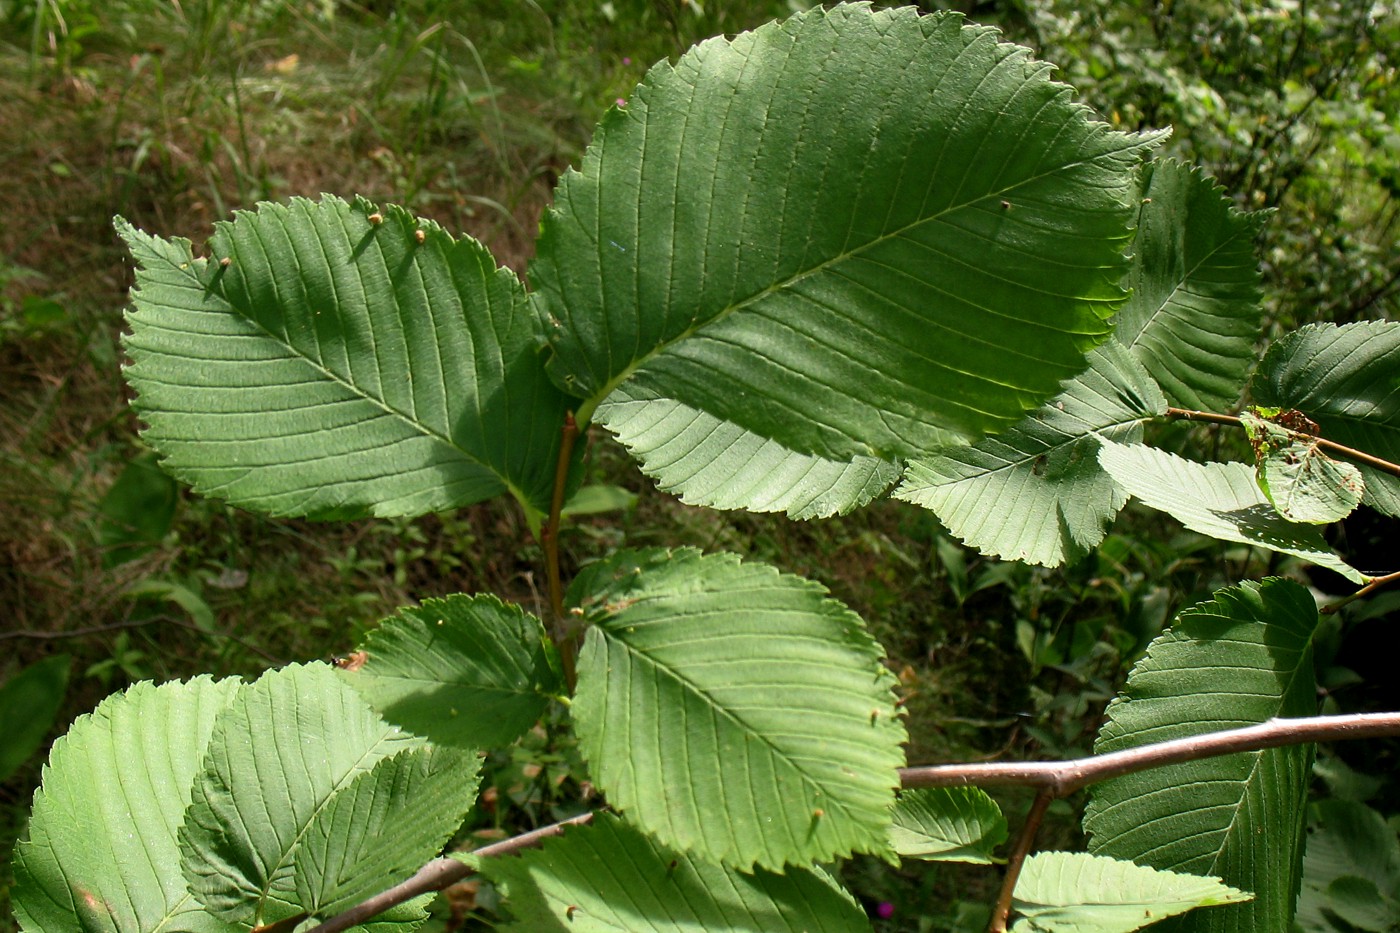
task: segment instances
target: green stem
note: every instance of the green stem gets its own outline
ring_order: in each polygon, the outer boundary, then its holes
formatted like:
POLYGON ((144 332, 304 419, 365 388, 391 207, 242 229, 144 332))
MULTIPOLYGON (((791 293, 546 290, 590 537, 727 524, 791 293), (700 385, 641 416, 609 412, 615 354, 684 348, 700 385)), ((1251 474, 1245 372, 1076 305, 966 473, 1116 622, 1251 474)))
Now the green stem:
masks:
MULTIPOLYGON (((1329 453, 1395 476, 1400 478, 1400 465, 1320 437, 1316 437, 1316 442, 1319 448, 1329 453)), ((1165 413, 1169 418, 1242 427, 1243 423, 1240 417, 1209 412, 1168 407, 1165 413)))
POLYGON ((563 591, 559 560, 558 535, 574 445, 579 433, 578 425, 572 412, 566 412, 561 432, 561 441, 549 516, 541 536, 545 559, 548 591, 554 639, 560 654, 568 690, 571 694, 576 681, 575 662, 577 651, 577 637, 565 615, 563 607, 563 591))
POLYGON ((1353 601, 1368 595, 1373 591, 1391 583, 1400 582, 1400 571, 1374 578, 1365 585, 1353 593, 1325 606, 1320 609, 1320 613, 1324 615, 1334 614, 1344 606, 1353 601))

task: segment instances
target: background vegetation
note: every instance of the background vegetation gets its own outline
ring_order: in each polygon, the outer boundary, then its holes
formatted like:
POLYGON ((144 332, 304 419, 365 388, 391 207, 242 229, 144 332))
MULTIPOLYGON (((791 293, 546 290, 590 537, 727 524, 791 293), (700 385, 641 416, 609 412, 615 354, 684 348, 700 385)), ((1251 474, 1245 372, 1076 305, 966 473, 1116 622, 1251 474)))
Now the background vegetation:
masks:
MULTIPOLYGON (((498 502, 417 521, 325 525, 265 519, 187 495, 152 467, 125 404, 117 339, 130 271, 109 224, 116 212, 145 228, 202 242, 214 221, 260 200, 332 192, 397 203, 479 239, 524 274, 539 214, 558 176, 581 155, 594 123, 652 64, 711 34, 743 30, 807 4, 766 0, 416 0, 402 3, 302 0, 0 0, 0 337, 0 648, 0 682, 42 659, 68 656, 68 688, 52 732, 126 683, 201 673, 250 675, 270 665, 344 653, 365 628, 403 602, 454 592, 492 591, 541 611, 536 544, 510 505, 498 502)), ((566 558, 575 566, 626 543, 722 546, 818 579, 870 621, 887 650, 912 716, 911 762, 1006 756, 1058 757, 1083 753, 1126 666, 1175 611, 1235 578, 1305 569, 1199 538, 1147 515, 1129 514, 1097 554, 1061 572, 993 562, 963 550, 927 511, 892 501, 820 524, 692 509, 659 492, 605 441, 594 448, 592 479, 626 490, 565 529, 566 558)), ((1391 1, 997 0, 960 6, 1051 60, 1104 118, 1123 127, 1175 126, 1169 149, 1204 164, 1244 207, 1277 209, 1260 242, 1268 316, 1262 340, 1305 323, 1394 316, 1400 298, 1400 10, 1391 1)), ((494 761, 476 834, 485 839, 570 815, 582 774, 570 747, 545 728, 512 759, 494 761)), ((1398 708, 1375 659, 1394 655, 1384 617, 1397 600, 1382 597, 1338 620, 1326 677, 1333 709, 1398 708)), ((947 867, 904 878, 858 867, 853 883, 872 904, 892 904, 886 930, 961 929, 982 909, 947 867), (921 908, 935 892, 939 903, 969 902, 937 917, 921 908)), ((42 755, 23 762, 0 785, 0 853, 21 828, 42 755)), ((1343 549, 1363 569, 1378 563, 1391 530, 1365 514, 1348 523, 1343 549)), ((1393 747, 1346 748, 1352 767, 1377 775, 1395 770, 1393 747)), ((462 890, 458 912, 489 915, 490 890, 462 890)), ((1384 812, 1400 811, 1394 783, 1370 788, 1384 812)), ((0 871, 0 930, 10 920, 0 871)))

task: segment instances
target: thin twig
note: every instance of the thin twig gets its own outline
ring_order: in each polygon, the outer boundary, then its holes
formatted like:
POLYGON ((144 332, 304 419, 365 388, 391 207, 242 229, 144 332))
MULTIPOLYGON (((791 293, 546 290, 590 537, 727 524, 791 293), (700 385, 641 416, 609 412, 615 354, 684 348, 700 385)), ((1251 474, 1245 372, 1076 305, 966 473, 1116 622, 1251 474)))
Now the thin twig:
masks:
POLYGON ((15 639, 42 640, 55 640, 101 634, 144 627, 159 623, 167 623, 209 637, 226 639, 251 652, 259 655, 273 665, 285 664, 285 659, 277 657, 229 632, 214 631, 203 628, 193 622, 162 614, 143 619, 123 621, 96 626, 50 632, 30 630, 23 630, 0 633, 0 641, 15 639))
MULTIPOLYGON (((308 933, 338 933, 352 928, 363 921, 424 894, 442 890, 474 873, 477 869, 456 858, 444 857, 430 862, 409 879, 376 895, 311 929, 308 933)), ((536 846, 548 838, 562 834, 569 827, 585 824, 592 820, 594 814, 590 812, 475 850, 472 854, 478 857, 496 857, 536 846)))
POLYGON ((1021 830, 1008 857, 1002 884, 988 926, 988 933, 1005 933, 1012 905, 1014 891, 1023 865, 1033 846, 1036 835, 1050 805, 1056 797, 1053 790, 1044 786, 1037 794, 1031 806, 1021 830))
MULTIPOLYGON (((1400 478, 1400 465, 1321 437, 1314 437, 1319 448, 1330 453, 1400 478)), ((1166 413, 1168 417, 1177 419, 1243 427, 1242 419, 1236 416, 1193 410, 1168 407, 1166 413)))
POLYGON ((1372 578, 1368 583, 1356 591, 1325 606, 1319 610, 1321 614, 1326 615, 1334 614, 1344 606, 1355 600, 1368 595, 1375 590, 1391 583, 1400 582, 1400 572, 1396 572, 1386 575, 1372 578))

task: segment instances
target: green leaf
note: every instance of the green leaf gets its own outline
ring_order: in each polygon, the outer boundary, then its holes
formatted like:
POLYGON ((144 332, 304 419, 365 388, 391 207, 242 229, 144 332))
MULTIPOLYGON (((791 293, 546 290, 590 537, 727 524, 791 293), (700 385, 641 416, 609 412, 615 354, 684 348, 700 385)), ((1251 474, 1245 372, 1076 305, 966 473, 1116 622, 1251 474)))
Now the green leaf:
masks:
POLYGON ((1307 845, 1296 922, 1304 933, 1350 933, 1347 924, 1364 930, 1389 931, 1400 925, 1400 839, 1379 813, 1361 803, 1337 800, 1321 800, 1310 807, 1307 845))
POLYGON ((0 735, 5 737, 0 744, 0 782, 5 781, 40 749, 48 735, 66 691, 72 659, 69 654, 59 654, 28 665, 11 676, 0 688, 0 735))
POLYGON ((158 468, 155 455, 145 452, 129 462, 119 475, 99 504, 98 540, 103 549, 103 563, 105 567, 113 567, 141 556, 159 544, 170 530, 178 501, 178 489, 173 480, 158 468))
POLYGON ((1232 208, 1229 196, 1198 168, 1169 159, 1145 165, 1130 278, 1132 296, 1119 312, 1115 336, 1151 373, 1172 405, 1196 409, 1216 410, 1236 404, 1255 356, 1254 346, 1261 325, 1260 274, 1253 246, 1266 213, 1245 213, 1232 208))
POLYGON ((510 744, 536 722, 551 698, 562 692, 556 653, 539 619, 490 595, 455 596, 425 600, 421 607, 404 609, 374 630, 346 664, 342 676, 387 720, 438 743, 475 748, 491 748, 510 744))
POLYGON ((240 687, 236 678, 217 682, 201 676, 187 683, 138 684, 103 701, 91 714, 80 717, 66 734, 55 742, 30 818, 29 837, 15 848, 13 904, 22 929, 38 933, 71 930, 147 933, 158 930, 180 930, 192 933, 233 933, 242 929, 205 912, 189 892, 180 870, 180 852, 175 836, 216 717, 240 687))
POLYGON ((1002 861, 994 856, 994 850, 1006 840, 1008 833, 1006 820, 997 804, 979 788, 960 787, 956 788, 928 788, 903 792, 899 795, 890 832, 890 843, 898 855, 932 861, 957 861, 981 864, 993 864, 1002 861))
POLYGON ((1353 465, 1332 460, 1318 447, 1317 437, 1292 429, 1247 410, 1240 417, 1255 450, 1257 480, 1261 489, 1281 515, 1288 521, 1321 524, 1340 520, 1352 512, 1362 499, 1364 484, 1359 469, 1353 465))
POLYGON ((571 709, 581 747, 595 781, 615 807, 664 844, 743 869, 827 860, 858 850, 888 852, 886 833, 906 733, 894 705, 891 676, 880 663, 881 650, 867 634, 860 619, 812 582, 725 554, 703 556, 696 550, 622 552, 587 567, 570 587, 568 601, 590 626, 579 660, 577 690, 571 709))
POLYGON ((1369 578, 1347 564, 1329 548, 1317 526, 1288 521, 1280 515, 1260 489, 1248 464, 1237 462, 1200 464, 1145 445, 1127 446, 1104 440, 1099 453, 1099 463, 1127 492, 1153 508, 1167 512, 1191 530, 1222 540, 1252 545, 1298 557, 1337 572, 1359 584, 1369 578))
POLYGON ((1251 896, 1212 877, 1203 877, 1150 868, 1111 858, 1082 853, 1046 852, 1030 856, 1025 862, 1014 893, 1013 908, 1025 918, 1014 925, 1014 933, 1126 933, 1196 908, 1247 901, 1251 896))
POLYGON ((861 507, 890 487, 900 475, 897 466, 877 458, 857 456, 845 462, 792 451, 783 445, 676 401, 654 397, 630 381, 618 387, 597 410, 596 420, 614 433, 665 492, 676 492, 687 504, 722 509, 744 509, 756 512, 784 512, 792 519, 825 518, 861 507))
POLYGON ((181 867, 193 893, 211 914, 235 923, 269 924, 306 912, 298 898, 295 878, 297 849, 310 824, 338 793, 380 760, 423 742, 383 722, 326 664, 289 667, 267 673, 242 691, 218 719, 179 834, 182 857, 181 867))
MULTIPOLYGON (((1160 868, 1216 877, 1257 895, 1252 903, 1193 917, 1188 929, 1230 931, 1285 930, 1291 918, 1301 870, 1303 809, 1311 776, 1312 746, 1296 745, 1224 756, 1148 770, 1094 785, 1084 819, 1092 852, 1160 868)), ((1289 579, 1274 578, 1218 591, 1213 599, 1182 611, 1173 627, 1152 642, 1145 657, 1133 668, 1123 692, 1111 703, 1094 752, 1104 753, 1287 717, 1315 716, 1317 710, 1312 641, 1321 618, 1309 590, 1289 579)))
POLYGON ((543 225, 531 274, 558 384, 584 398, 584 418, 629 376, 652 398, 671 399, 795 451, 844 462, 861 455, 890 461, 1007 427, 1084 367, 1083 354, 1108 335, 1106 320, 1124 299, 1125 249, 1138 199, 1136 168, 1160 135, 1125 135, 1097 122, 1027 49, 998 41, 996 30, 964 25, 960 17, 848 5, 809 11, 734 37, 713 39, 650 71, 626 104, 606 117, 578 169, 565 175, 543 225))
POLYGON ((475 754, 458 749, 418 746, 378 760, 370 770, 361 772, 314 816, 296 850, 296 887, 299 905, 314 917, 328 918, 409 877, 440 853, 475 802, 480 761, 475 754))
MULTIPOLYGON (((1251 392, 1257 404, 1301 411, 1320 426, 1320 436, 1394 463, 1400 462, 1400 368, 1394 363, 1400 351, 1400 323, 1375 321, 1336 326, 1328 324, 1308 325, 1276 341, 1262 359, 1251 383, 1251 392)), ((1400 517, 1400 478, 1364 465, 1360 467, 1365 483, 1364 503, 1389 515, 1400 517)))
POLYGON ((1098 464, 1097 453, 1101 437, 1135 443, 1141 440, 1143 421, 1165 412, 1166 400, 1143 368, 1120 346, 1108 343, 1089 354, 1090 368, 1067 383, 1062 394, 1007 431, 969 446, 941 450, 932 458, 912 461, 895 496, 931 509, 951 532, 985 554, 1053 567, 1082 556, 1104 539, 1107 525, 1127 500, 1127 495, 1098 464))
POLYGON ((637 495, 622 487, 614 485, 594 484, 580 487, 561 508, 561 516, 574 516, 598 514, 615 511, 623 511, 631 509, 636 503, 637 495))
POLYGON ((326 517, 413 515, 456 508, 509 490, 536 511, 548 509, 565 403, 543 373, 523 286, 473 239, 458 239, 394 206, 379 213, 362 200, 352 205, 327 195, 319 203, 296 198, 288 205, 264 204, 219 226, 210 243, 213 259, 193 259, 188 240, 156 240, 118 219, 117 227, 139 265, 126 349, 132 360, 126 376, 138 395, 134 405, 148 425, 142 436, 162 455, 164 468, 202 493, 269 514, 326 517))
POLYGON ((587 826, 573 829, 520 856, 485 859, 480 865, 485 876, 506 888, 506 903, 516 921, 505 929, 519 933, 751 933, 870 933, 864 911, 829 876, 817 869, 793 867, 780 875, 760 868, 746 874, 665 847, 611 814, 602 813, 587 826))

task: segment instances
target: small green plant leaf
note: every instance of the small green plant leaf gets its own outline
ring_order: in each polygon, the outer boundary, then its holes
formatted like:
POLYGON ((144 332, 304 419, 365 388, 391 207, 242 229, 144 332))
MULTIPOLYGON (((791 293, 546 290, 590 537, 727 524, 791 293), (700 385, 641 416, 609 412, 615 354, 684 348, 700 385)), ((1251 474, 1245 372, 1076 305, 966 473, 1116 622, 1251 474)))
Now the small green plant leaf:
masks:
POLYGON ((994 856, 994 850, 1006 840, 1008 833, 1007 823, 998 805, 983 791, 976 787, 918 789, 901 793, 896 804, 890 835, 891 845, 898 855, 931 861, 956 861, 983 864, 992 864, 1002 861, 994 856))
POLYGON ((475 802, 480 761, 474 752, 426 745, 407 749, 377 761, 369 771, 360 772, 315 815, 305 831, 296 851, 296 887, 299 904, 310 916, 326 919, 405 879, 439 854, 475 802))
POLYGON ((1256 478, 1261 489, 1282 516, 1290 521, 1317 524, 1325 524, 1342 519, 1352 512, 1362 500, 1364 482, 1357 466, 1332 460, 1319 447, 1316 437, 1306 432, 1291 429, 1277 420, 1299 412, 1283 412, 1267 418, 1251 411, 1241 413, 1241 419, 1256 453, 1256 478))
POLYGON ((175 836, 217 716, 238 690, 238 680, 215 681, 203 676, 186 683, 138 684, 103 701, 92 713, 79 718, 65 736, 55 741, 41 787, 35 794, 28 839, 17 844, 13 904, 22 929, 34 933, 69 930, 117 931, 131 933, 178 929, 198 933, 233 933, 245 929, 207 913, 189 892, 180 869, 181 854, 175 836))
POLYGON ((1296 922, 1304 933, 1351 933, 1351 928, 1386 933, 1400 926, 1400 841, 1395 830, 1378 812, 1358 802, 1330 799, 1316 802, 1310 808, 1307 844, 1296 922))
POLYGON ((1226 884, 1219 879, 1155 869, 1112 858, 1084 853, 1044 852, 1029 856, 1024 865, 1014 893, 1013 908, 1024 917, 1013 928, 1014 933, 1129 933, 1160 920, 1198 908, 1248 901, 1251 895, 1226 884))
POLYGON ((296 893, 297 850, 309 826, 336 795, 379 760, 424 742, 384 722, 324 663, 273 670, 242 690, 218 719, 179 834, 183 871, 191 890, 209 912, 229 922, 262 925, 280 921, 306 912, 296 893))
POLYGON ((118 219, 117 227, 139 265, 125 347, 132 360, 126 376, 138 395, 134 405, 148 425, 142 436, 161 454, 163 467, 201 493, 269 514, 332 517, 415 515, 463 506, 509 490, 531 509, 547 511, 565 404, 544 374, 523 287, 510 271, 498 268, 485 248, 471 239, 455 240, 440 228, 393 206, 382 210, 328 196, 317 202, 296 198, 288 205, 264 204, 219 226, 210 241, 212 259, 194 259, 188 241, 154 239, 118 219))
MULTIPOLYGON (((1400 463, 1400 380, 1393 363, 1400 352, 1400 322, 1373 321, 1336 326, 1328 324, 1308 325, 1276 341, 1262 359, 1251 383, 1251 395, 1259 405, 1300 410, 1319 425, 1321 436, 1388 461, 1400 463)), ((1392 516, 1400 516, 1400 478, 1366 465, 1359 466, 1365 483, 1364 503, 1392 516)))
POLYGON ((0 784, 7 779, 39 750, 47 737, 66 692, 72 660, 69 654, 59 654, 28 665, 14 674, 0 686, 0 735, 5 737, 0 744, 0 784))
POLYGON ((438 743, 484 749, 510 744, 536 722, 550 699, 562 691, 557 655, 539 619, 490 595, 456 596, 425 600, 421 607, 404 609, 382 623, 342 665, 342 676, 387 720, 438 743))
POLYGON ((1235 209, 1226 193, 1198 168, 1169 159, 1144 165, 1142 193, 1130 274, 1131 296, 1118 314, 1115 336, 1152 374, 1173 406, 1217 411, 1238 401, 1252 362, 1261 319, 1260 274, 1253 244, 1266 216, 1265 212, 1247 213, 1235 209))
MULTIPOLYGON (((1311 775, 1312 746, 1296 745, 1204 759, 1145 771, 1093 785, 1084 821, 1092 852, 1159 868, 1220 877, 1227 883, 1256 893, 1251 903, 1190 918, 1190 930, 1285 930, 1292 915, 1301 871, 1304 804, 1311 775)), ((1094 752, 1103 753, 1286 717, 1315 716, 1317 704, 1312 642, 1321 618, 1310 591, 1292 580, 1273 578, 1217 591, 1213 599, 1184 610, 1169 630, 1157 638, 1130 674, 1123 692, 1111 703, 1094 752)))
POLYGON ((1239 462, 1201 464, 1145 445, 1123 445, 1104 439, 1098 456, 1102 466, 1124 489, 1150 507, 1164 511, 1194 531, 1222 540, 1252 545, 1298 557, 1334 571, 1355 582, 1364 583, 1368 577, 1346 563, 1329 548, 1317 526, 1289 521, 1281 516, 1261 490, 1249 465, 1239 462))
POLYGON ((637 495, 622 487, 614 485, 593 484, 579 487, 562 507, 561 515, 566 516, 592 515, 631 509, 636 503, 637 495))
POLYGON ((585 418, 624 380, 796 451, 839 461, 861 456, 891 461, 1010 426, 1084 367, 1084 353, 1109 335, 1107 319, 1124 299, 1125 249, 1139 198, 1136 169, 1161 134, 1124 135, 1095 120, 1027 49, 1002 42, 994 29, 965 25, 962 18, 849 4, 809 11, 737 36, 704 41, 676 62, 654 66, 626 104, 604 119, 578 170, 567 173, 544 220, 531 275, 558 385, 586 399, 579 411, 585 418))
POLYGON ((103 549, 103 566, 113 567, 141 556, 159 544, 170 530, 178 501, 178 487, 171 478, 160 470, 154 454, 144 453, 129 462, 99 503, 98 540, 103 549))
POLYGON ((659 550, 621 552, 586 568, 570 588, 568 601, 590 626, 579 660, 577 691, 571 708, 581 747, 596 783, 628 818, 667 845, 746 870, 833 859, 857 850, 888 853, 887 828, 906 734, 891 692, 893 678, 880 663, 881 651, 852 612, 828 596, 820 585, 732 555, 659 550))
POLYGON ((674 400, 651 397, 647 391, 630 382, 620 386, 599 406, 596 416, 640 462, 644 472, 656 479, 663 490, 677 493, 687 504, 722 509, 744 509, 756 512, 784 512, 792 519, 825 518, 863 506, 890 487, 900 475, 895 465, 873 457, 855 457, 846 462, 793 451, 776 442, 674 400))
POLYGON ((1165 412, 1167 402, 1145 369, 1120 345, 1109 342, 1089 354, 1090 368, 1066 383, 1063 393, 1010 429, 970 446, 943 449, 934 457, 912 461, 895 496, 931 509, 949 530, 985 554, 1053 567, 1082 556, 1102 541, 1108 524, 1128 497, 1099 464, 1097 453, 1101 437, 1132 443, 1140 442, 1144 420, 1165 412))
POLYGON ((480 864, 483 874, 506 889, 506 903, 516 921, 505 929, 519 933, 644 933, 869 933, 870 926, 861 907, 825 873, 816 868, 790 867, 782 875, 759 868, 747 874, 668 848, 612 815, 603 812, 587 826, 573 829, 520 856, 486 859, 480 864))

